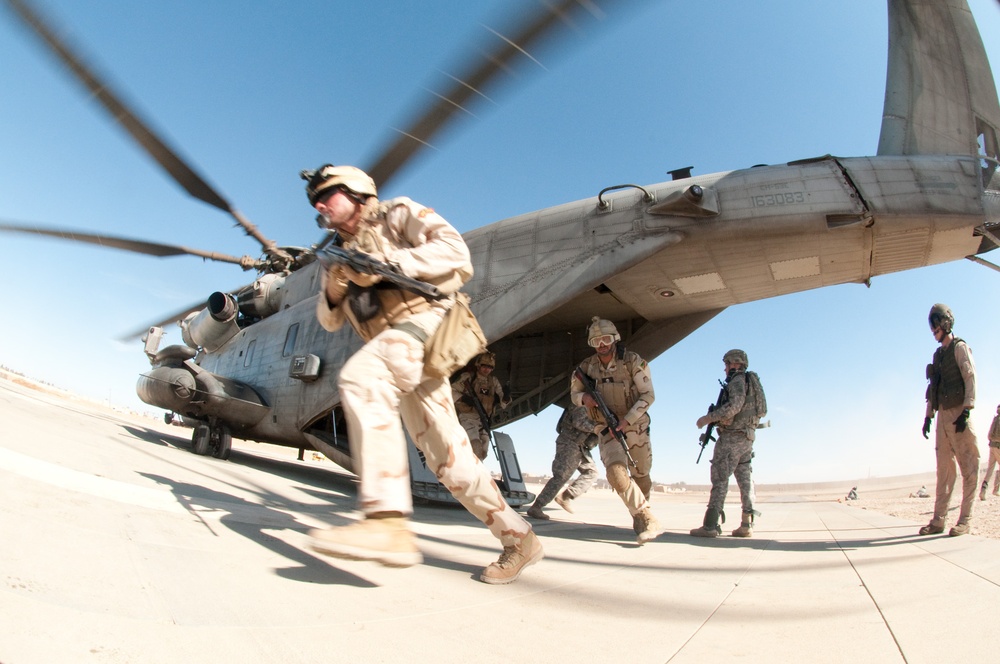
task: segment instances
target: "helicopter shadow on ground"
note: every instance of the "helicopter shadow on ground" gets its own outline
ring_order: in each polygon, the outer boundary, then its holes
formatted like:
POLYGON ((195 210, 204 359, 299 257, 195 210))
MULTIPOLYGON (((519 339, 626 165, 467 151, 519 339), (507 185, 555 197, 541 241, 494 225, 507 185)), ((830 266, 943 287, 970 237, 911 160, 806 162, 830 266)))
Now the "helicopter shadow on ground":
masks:
MULTIPOLYGON (((203 515, 217 516, 220 523, 232 531, 298 565, 275 570, 277 575, 293 581, 363 587, 376 587, 372 582, 332 566, 322 559, 286 542, 268 532, 287 530, 303 532, 309 528, 290 514, 260 503, 248 501, 231 494, 188 483, 176 481, 153 473, 140 472, 139 474, 169 488, 183 507, 207 525, 203 515)), ((275 503, 283 500, 280 496, 269 494, 260 495, 262 503, 275 503)))

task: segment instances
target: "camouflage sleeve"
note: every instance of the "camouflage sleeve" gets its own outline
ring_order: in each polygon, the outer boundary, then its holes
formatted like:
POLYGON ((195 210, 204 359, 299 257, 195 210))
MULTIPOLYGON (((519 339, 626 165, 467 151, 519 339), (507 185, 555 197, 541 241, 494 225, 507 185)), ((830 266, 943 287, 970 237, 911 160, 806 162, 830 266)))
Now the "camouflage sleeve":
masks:
POLYGON ((630 424, 635 424, 646 412, 655 399, 653 384, 651 378, 651 373, 647 362, 632 352, 634 359, 629 365, 633 382, 638 393, 637 399, 623 419, 630 424))
MULTIPOLYGON (((571 386, 570 384, 571 399, 572 403, 577 406, 583 406, 583 397, 586 392, 585 391, 583 383, 577 376, 575 370, 571 375, 571 386)), ((579 367, 580 370, 586 372, 586 369, 582 363, 579 367)))
POLYGON ((575 430, 589 434, 596 433, 603 429, 604 425, 599 425, 590 418, 587 409, 582 407, 576 407, 569 410, 568 424, 575 430))
POLYGON ((746 378, 745 373, 740 372, 735 374, 727 383, 727 394, 726 403, 713 411, 709 415, 711 422, 718 422, 732 420, 743 408, 746 396, 746 378))
POLYGON ((472 376, 468 373, 463 373, 458 376, 458 378, 451 384, 453 401, 459 401, 467 392, 467 385, 472 376))
POLYGON ((398 266, 406 276, 426 281, 437 281, 459 273, 463 284, 473 275, 470 253, 460 233, 432 209, 420 205, 405 197, 393 200, 395 204, 387 213, 387 223, 396 235, 410 245, 396 248, 388 253, 387 259, 398 266))
POLYGON ((331 304, 327 296, 328 274, 325 270, 321 278, 321 283, 317 299, 317 308, 316 313, 318 322, 326 330, 332 332, 339 330, 343 325, 346 320, 345 314, 341 306, 337 304, 331 304))
POLYGON ((963 341, 956 344, 955 353, 955 359, 963 379, 965 388, 965 398, 963 408, 971 409, 975 407, 976 391, 976 376, 975 367, 971 351, 967 344, 963 341))

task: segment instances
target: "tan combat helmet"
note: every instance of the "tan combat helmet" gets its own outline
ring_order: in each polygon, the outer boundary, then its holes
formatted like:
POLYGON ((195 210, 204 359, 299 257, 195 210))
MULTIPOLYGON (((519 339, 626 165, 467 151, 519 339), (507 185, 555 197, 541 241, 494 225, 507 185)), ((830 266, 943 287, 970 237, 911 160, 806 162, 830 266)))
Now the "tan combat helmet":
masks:
POLYGON ((948 306, 944 304, 939 303, 932 306, 928 318, 931 329, 939 327, 946 336, 952 332, 955 320, 952 312, 948 306))
POLYGON ((494 353, 487 351, 478 356, 475 361, 475 366, 487 366, 491 368, 495 368, 496 362, 494 353))
POLYGON ((620 341, 621 338, 615 326, 611 321, 594 316, 591 323, 588 328, 588 344, 592 347, 596 348, 600 343, 601 338, 609 335, 612 339, 612 343, 620 341))
POLYGON ((744 350, 737 349, 732 349, 723 355, 723 362, 734 363, 741 363, 744 368, 748 368, 748 357, 744 350))
POLYGON ((377 196, 377 190, 373 179, 362 170, 352 166, 335 166, 331 164, 325 164, 315 171, 305 170, 301 171, 300 175, 302 179, 307 181, 306 191, 310 204, 315 207, 316 203, 327 193, 332 189, 337 187, 347 190, 360 200, 377 196))

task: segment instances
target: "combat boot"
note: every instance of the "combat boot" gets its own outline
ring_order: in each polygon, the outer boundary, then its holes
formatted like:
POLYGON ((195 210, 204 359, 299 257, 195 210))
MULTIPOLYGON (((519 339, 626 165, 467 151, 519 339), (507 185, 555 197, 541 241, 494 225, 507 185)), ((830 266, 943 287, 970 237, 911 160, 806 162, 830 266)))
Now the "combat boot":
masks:
POLYGON ((919 529, 918 534, 922 536, 944 533, 944 521, 936 521, 932 519, 928 524, 919 529))
POLYGON ((480 580, 488 584, 497 585, 508 584, 516 580, 525 568, 541 560, 544 556, 543 548, 533 532, 529 531, 522 541, 519 546, 505 546, 503 551, 498 560, 487 567, 480 576, 480 580))
POLYGON ((715 538, 721 535, 721 528, 719 524, 719 510, 710 507, 706 511, 702 527, 690 530, 690 535, 697 537, 715 538))
POLYGON ((953 537, 968 534, 970 531, 970 527, 968 523, 958 522, 955 526, 951 528, 949 532, 949 536, 953 537))
POLYGON ((638 519, 634 518, 634 528, 637 532, 637 544, 642 545, 653 540, 663 532, 658 521, 648 507, 637 514, 638 519))
POLYGON ((541 507, 534 504, 527 509, 526 514, 529 518, 540 520, 548 520, 551 518, 543 512, 541 507))
POLYGON ((748 513, 744 512, 742 516, 741 526, 732 531, 732 536, 735 537, 747 538, 752 537, 753 533, 752 526, 754 518, 753 512, 748 513))
POLYGON ((407 518, 400 516, 381 517, 376 515, 350 525, 324 529, 314 529, 309 531, 311 549, 336 558, 352 560, 371 560, 390 567, 408 567, 422 562, 422 555, 416 545, 416 537, 409 528, 407 518))
POLYGON ((555 497, 555 502, 563 509, 569 513, 574 513, 574 509, 572 503, 573 498, 567 495, 565 491, 563 491, 555 497))

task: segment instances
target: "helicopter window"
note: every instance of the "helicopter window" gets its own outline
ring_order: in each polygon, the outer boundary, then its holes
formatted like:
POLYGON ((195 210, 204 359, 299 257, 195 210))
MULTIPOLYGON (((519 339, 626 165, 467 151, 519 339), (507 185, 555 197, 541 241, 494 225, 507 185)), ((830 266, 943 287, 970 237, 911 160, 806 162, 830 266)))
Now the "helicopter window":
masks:
POLYGON ((299 327, 299 323, 295 323, 289 327, 287 333, 282 355, 284 357, 291 355, 294 349, 295 344, 299 327))
POLYGON ((244 363, 244 367, 249 367, 252 363, 256 341, 256 339, 250 341, 248 345, 244 363))

